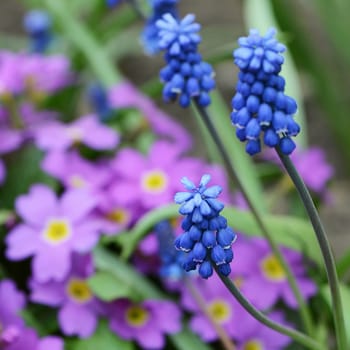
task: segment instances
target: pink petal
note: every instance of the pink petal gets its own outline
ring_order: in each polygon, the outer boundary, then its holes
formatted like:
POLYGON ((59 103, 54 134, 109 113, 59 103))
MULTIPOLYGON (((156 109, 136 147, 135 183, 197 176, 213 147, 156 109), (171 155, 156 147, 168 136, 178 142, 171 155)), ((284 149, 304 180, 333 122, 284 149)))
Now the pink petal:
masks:
POLYGON ((57 337, 52 336, 48 336, 40 340, 40 342, 36 350, 64 350, 64 344, 63 340, 57 337))
POLYGON ((21 260, 35 254, 39 246, 38 236, 38 232, 30 227, 22 224, 15 227, 8 235, 6 238, 6 242, 7 246, 6 255, 9 260, 21 260))
POLYGON ((33 302, 40 303, 46 305, 53 306, 57 306, 61 305, 65 298, 65 293, 63 284, 61 282, 57 282, 39 283, 35 281, 32 281, 31 286, 31 291, 30 300, 35 301, 33 302))
POLYGON ((90 337, 94 332, 96 328, 97 322, 97 318, 95 314, 85 306, 72 303, 67 303, 59 312, 58 317, 60 326, 64 334, 69 335, 77 335, 82 338, 90 337))
POLYGON ((34 258, 32 263, 33 269, 33 274, 35 279, 39 282, 47 282, 51 279, 58 281, 64 280, 68 274, 71 266, 71 260, 70 251, 67 246, 53 247, 47 246, 46 249, 41 250, 34 258))
POLYGON ((100 226, 99 222, 92 221, 88 221, 75 227, 73 236, 71 242, 72 247, 75 252, 82 253, 86 253, 90 252, 97 243, 99 238, 98 229, 100 226))
POLYGON ((133 180, 139 178, 141 173, 146 169, 148 163, 144 156, 140 153, 132 149, 127 148, 122 150, 118 152, 118 156, 113 160, 112 165, 113 170, 122 176, 133 180))
POLYGON ((30 189, 29 194, 20 196, 17 199, 15 204, 16 210, 21 217, 27 222, 35 226, 43 227, 45 223, 47 218, 56 214, 57 203, 57 199, 55 194, 52 189, 44 185, 39 184, 33 185, 30 189))
POLYGON ((65 192, 61 198, 60 206, 61 214, 68 218, 73 222, 75 222, 81 219, 89 213, 97 204, 96 199, 88 191, 82 190, 78 190, 72 189, 65 192))
POLYGON ((101 150, 108 149, 112 149, 117 146, 119 140, 119 136, 114 130, 107 126, 102 124, 95 115, 90 115, 82 118, 77 121, 74 125, 82 129, 84 133, 83 140, 84 143, 94 149, 101 150))

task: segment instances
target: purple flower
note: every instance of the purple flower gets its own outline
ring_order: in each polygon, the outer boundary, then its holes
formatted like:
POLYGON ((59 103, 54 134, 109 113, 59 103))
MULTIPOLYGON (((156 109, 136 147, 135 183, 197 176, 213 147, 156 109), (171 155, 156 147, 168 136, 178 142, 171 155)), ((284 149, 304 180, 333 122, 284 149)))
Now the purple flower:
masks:
POLYGON ((70 84, 73 80, 72 72, 70 70, 70 62, 64 55, 57 55, 45 56, 38 54, 30 54, 16 53, 5 51, 0 52, 0 94, 4 94, 17 95, 23 93, 26 89, 33 93, 52 93, 70 84))
POLYGON ((94 296, 87 283, 87 279, 93 272, 92 260, 89 255, 83 256, 73 255, 73 261, 72 268, 66 279, 60 282, 54 281, 43 283, 32 281, 31 286, 31 300, 35 302, 47 305, 53 307, 59 307, 58 319, 62 332, 66 335, 76 335, 82 338, 88 337, 92 335, 96 328, 100 306, 98 301, 94 296))
POLYGON ((186 288, 182 286, 182 294, 181 303, 184 308, 192 313, 192 316, 189 323, 191 330, 200 336, 204 341, 209 342, 218 339, 218 337, 213 322, 214 322, 223 328, 229 337, 235 338, 239 337, 238 325, 241 319, 246 312, 233 297, 216 274, 214 274, 208 281, 201 278, 192 279, 194 287, 205 301, 208 313, 212 316, 210 321, 190 291, 186 288))
POLYGON ((156 106, 153 101, 146 96, 142 94, 129 82, 124 82, 110 89, 109 98, 111 106, 117 108, 137 108, 143 115, 149 124, 153 131, 157 134, 173 141, 176 143, 176 147, 180 148, 184 151, 190 149, 192 144, 192 137, 180 124, 175 121, 156 106))
POLYGON ((60 122, 52 122, 45 125, 36 130, 35 139, 37 146, 42 149, 48 151, 58 150, 62 151, 67 149, 77 143, 82 143, 93 149, 102 150, 113 149, 119 142, 119 136, 115 131, 100 122, 97 116, 93 115, 86 115, 88 116, 82 117, 70 124, 64 124, 60 122))
POLYGON ((109 306, 110 327, 117 335, 126 340, 135 340, 143 349, 163 349, 165 344, 164 334, 173 334, 179 332, 181 328, 181 314, 179 308, 172 302, 164 300, 147 300, 141 303, 135 303, 126 299, 119 299, 109 306))
POLYGON ((96 162, 93 163, 81 157, 78 152, 73 151, 69 152, 54 151, 47 153, 41 165, 43 170, 52 176, 60 180, 66 188, 84 189, 95 193, 100 191, 110 180, 111 174, 107 164, 96 162))
POLYGON ((9 279, 5 279, 0 282, 0 326, 1 324, 0 332, 0 348, 6 347, 6 349, 10 349, 12 344, 16 343, 19 338, 20 338, 24 324, 23 320, 20 318, 20 314, 21 310, 25 307, 26 300, 24 294, 19 291, 16 287, 15 283, 9 279))
POLYGON ((18 339, 10 345, 6 347, 6 350, 64 350, 64 344, 63 340, 58 337, 54 336, 49 336, 39 339, 38 335, 34 330, 29 328, 25 328, 18 339))
MULTIPOLYGON (((239 342, 236 350, 259 349, 278 350, 283 349, 291 342, 291 339, 287 336, 279 333, 267 327, 261 323, 252 318, 248 313, 245 313, 240 319, 236 326, 238 328, 239 338, 238 336, 239 342)), ((280 324, 289 326, 280 312, 274 312, 270 314, 269 313, 269 317, 280 324)))
MULTIPOLYGON (((298 305, 293 293, 289 285, 286 274, 279 262, 270 249, 266 241, 259 238, 252 238, 245 241, 243 239, 238 242, 236 248, 236 254, 243 259, 236 259, 238 264, 234 264, 231 276, 233 280, 238 281, 243 294, 257 307, 261 309, 266 309, 272 307, 281 298, 290 308, 296 308, 298 305)), ((317 290, 315 283, 307 277, 305 268, 303 262, 303 256, 298 252, 288 248, 283 247, 282 252, 294 273, 303 297, 307 299, 314 295, 317 290)))
POLYGON ((85 253, 90 251, 98 241, 98 224, 88 215, 96 204, 96 200, 87 191, 77 190, 67 190, 59 200, 53 191, 47 186, 38 184, 31 187, 29 194, 19 196, 15 202, 16 211, 22 218, 24 222, 13 228, 6 238, 7 247, 6 256, 11 260, 21 260, 31 256, 35 256, 32 262, 34 278, 40 282, 45 282, 50 279, 63 280, 67 275, 71 267, 71 252, 85 253))

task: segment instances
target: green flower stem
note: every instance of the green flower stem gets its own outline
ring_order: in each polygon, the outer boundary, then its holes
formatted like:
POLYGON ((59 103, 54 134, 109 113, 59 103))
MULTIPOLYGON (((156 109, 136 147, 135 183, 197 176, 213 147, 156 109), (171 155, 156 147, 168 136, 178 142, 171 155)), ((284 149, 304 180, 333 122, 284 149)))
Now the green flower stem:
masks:
POLYGON ((305 329, 308 334, 312 335, 314 330, 311 315, 299 288, 294 275, 289 265, 283 256, 278 246, 273 238, 270 234, 257 209, 245 189, 236 173, 234 166, 232 164, 224 146, 213 125, 210 117, 206 109, 202 107, 195 101, 195 104, 202 118, 214 141, 217 146, 229 175, 237 184, 241 191, 252 213, 264 236, 267 240, 274 254, 280 263, 287 276, 287 279, 299 305, 300 312, 305 329))
POLYGON ((265 315, 253 306, 240 292, 233 282, 227 277, 222 275, 218 272, 217 268, 214 263, 213 265, 218 275, 227 288, 246 311, 252 316, 260 322, 272 329, 278 332, 286 335, 293 339, 297 342, 305 346, 310 349, 317 350, 326 350, 326 347, 308 336, 300 332, 289 327, 284 326, 272 320, 265 315))
POLYGON ((76 18, 67 10, 66 1, 64 0, 43 0, 44 5, 58 22, 62 31, 65 33, 66 38, 72 42, 79 51, 83 53, 91 68, 91 69, 99 79, 106 87, 110 87, 122 81, 122 77, 118 72, 116 68, 112 63, 108 56, 106 55, 104 50, 95 39, 83 23, 76 18))
POLYGON ((330 288, 332 299, 336 335, 338 346, 338 350, 347 350, 347 344, 342 304, 340 290, 335 261, 328 238, 310 194, 306 186, 289 157, 282 153, 278 146, 276 150, 286 170, 293 182, 301 198, 311 222, 318 240, 319 245, 323 256, 330 288))
POLYGON ((235 350, 235 347, 225 330, 220 324, 215 321, 209 311, 205 300, 193 283, 190 278, 186 277, 184 279, 184 283, 201 310, 206 316, 212 325, 216 332, 225 350, 235 350))

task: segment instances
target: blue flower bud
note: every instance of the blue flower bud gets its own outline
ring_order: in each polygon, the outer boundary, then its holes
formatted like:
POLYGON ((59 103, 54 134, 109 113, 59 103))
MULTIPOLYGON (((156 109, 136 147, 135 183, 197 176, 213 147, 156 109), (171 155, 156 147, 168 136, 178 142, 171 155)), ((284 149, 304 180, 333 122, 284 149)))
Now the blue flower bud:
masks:
POLYGON ((212 249, 211 254, 211 258, 216 265, 218 266, 226 263, 226 257, 224 249, 219 245, 217 245, 212 249))
POLYGON ((223 264, 218 267, 219 272, 223 275, 226 276, 228 276, 231 272, 231 268, 229 264, 223 264))
POLYGON ((213 248, 216 244, 216 238, 214 232, 209 230, 207 230, 203 232, 201 241, 205 247, 209 249, 209 248, 213 248))
POLYGON ((199 266, 199 270, 198 271, 200 276, 205 279, 209 278, 213 273, 213 268, 210 262, 206 260, 199 266))
POLYGON ((206 248, 201 242, 197 242, 194 246, 192 252, 193 250, 193 261, 196 262, 203 262, 206 257, 207 253, 207 249, 206 248))
POLYGON ((292 138, 287 137, 283 137, 280 141, 280 145, 279 143, 282 153, 285 153, 283 154, 288 155, 292 153, 296 146, 293 140, 290 139, 292 138))

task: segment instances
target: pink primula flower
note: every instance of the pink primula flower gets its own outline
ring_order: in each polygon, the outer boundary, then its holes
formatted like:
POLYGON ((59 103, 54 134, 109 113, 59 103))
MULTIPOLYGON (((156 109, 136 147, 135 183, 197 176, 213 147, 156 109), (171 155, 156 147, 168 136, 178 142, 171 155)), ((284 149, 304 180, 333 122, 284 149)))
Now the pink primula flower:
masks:
POLYGON ((32 262, 34 279, 44 283, 50 279, 63 280, 67 275, 71 267, 71 252, 85 253, 90 251, 95 245, 99 237, 99 225, 89 215, 96 205, 96 199, 85 191, 75 190, 66 191, 59 200, 51 188, 39 184, 31 187, 29 194, 18 197, 15 204, 16 211, 24 221, 13 228, 6 238, 7 247, 6 255, 9 260, 21 260, 31 256, 35 257, 32 262))
POLYGON ((86 115, 69 124, 65 124, 60 122, 52 122, 42 126, 36 130, 35 137, 35 142, 39 148, 48 151, 62 151, 66 150, 74 144, 81 143, 92 149, 99 150, 106 150, 115 148, 119 142, 119 137, 116 131, 101 123, 96 115, 86 115))

